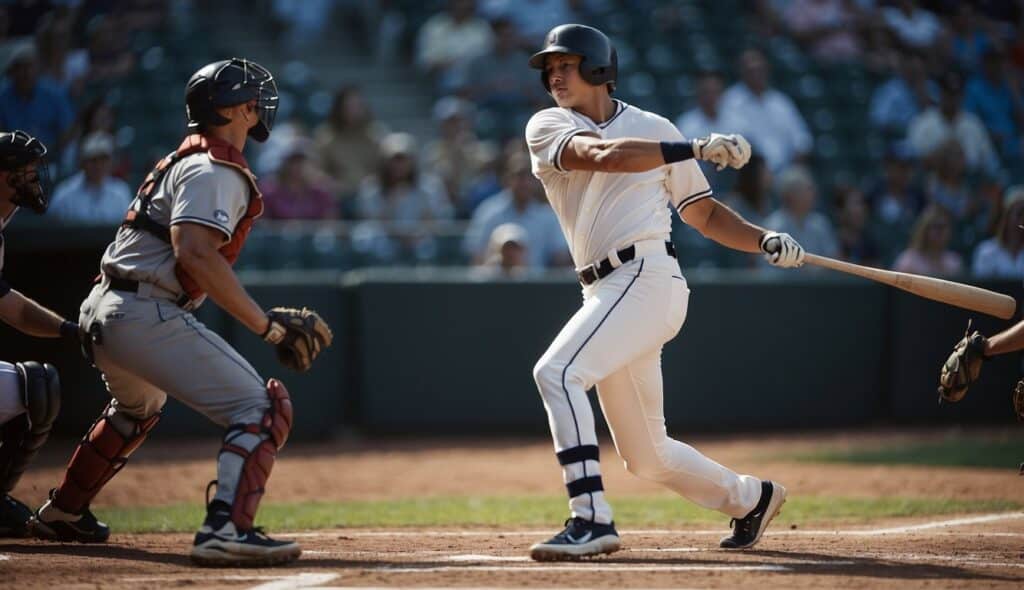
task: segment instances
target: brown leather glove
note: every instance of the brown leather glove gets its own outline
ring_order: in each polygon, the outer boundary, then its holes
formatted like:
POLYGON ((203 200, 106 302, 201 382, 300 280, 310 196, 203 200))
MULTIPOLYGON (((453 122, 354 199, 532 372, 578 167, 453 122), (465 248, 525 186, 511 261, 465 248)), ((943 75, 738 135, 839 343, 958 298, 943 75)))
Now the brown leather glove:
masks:
POLYGON ((298 309, 294 308, 276 307, 266 312, 270 322, 266 331, 263 335, 263 339, 275 345, 278 360, 287 368, 302 372, 308 370, 317 356, 332 343, 333 335, 327 323, 314 311, 307 308, 298 309))

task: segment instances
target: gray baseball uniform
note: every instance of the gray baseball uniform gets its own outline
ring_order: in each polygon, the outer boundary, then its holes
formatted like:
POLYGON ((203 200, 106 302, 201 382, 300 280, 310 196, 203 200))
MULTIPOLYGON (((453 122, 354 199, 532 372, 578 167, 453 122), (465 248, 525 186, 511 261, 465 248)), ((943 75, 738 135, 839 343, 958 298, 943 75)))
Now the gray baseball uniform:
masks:
MULTIPOLYGON (((135 420, 146 419, 161 410, 168 394, 223 426, 239 423, 258 423, 269 405, 264 381, 252 366, 226 342, 174 302, 184 293, 174 271, 176 261, 171 245, 148 232, 122 227, 102 258, 103 278, 80 307, 80 323, 84 330, 99 331, 100 337, 93 347, 94 360, 112 397, 112 414, 121 413, 135 420), (110 289, 110 276, 140 282, 138 293, 110 289)), ((168 171, 153 194, 148 214, 157 223, 167 226, 190 222, 220 230, 227 243, 238 221, 245 215, 251 187, 238 171, 212 163, 207 153, 188 155, 168 171)), ((222 455, 219 464, 219 486, 216 498, 231 504, 242 459, 236 455, 222 455)))

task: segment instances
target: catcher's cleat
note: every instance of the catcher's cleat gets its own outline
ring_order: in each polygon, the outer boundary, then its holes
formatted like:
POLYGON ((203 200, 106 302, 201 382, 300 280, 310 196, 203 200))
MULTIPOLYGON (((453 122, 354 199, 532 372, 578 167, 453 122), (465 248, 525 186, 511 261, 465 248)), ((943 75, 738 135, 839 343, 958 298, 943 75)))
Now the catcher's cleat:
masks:
POLYGON ((99 521, 86 506, 80 514, 67 513, 54 506, 54 496, 55 490, 51 490, 50 499, 37 510, 30 521, 30 532, 35 536, 41 539, 64 542, 99 543, 107 541, 110 535, 110 528, 104 523, 99 521))
POLYGON ((32 512, 26 505, 9 495, 5 494, 0 499, 0 537, 19 538, 28 536, 29 532, 28 528, 28 524, 32 516, 32 512))
POLYGON ((258 526, 241 532, 230 519, 228 511, 216 511, 209 514, 195 537, 190 557, 195 564, 208 567, 262 567, 286 564, 298 559, 302 550, 296 542, 275 540, 266 535, 258 526))
POLYGON ((621 548, 621 542, 613 523, 609 524, 602 524, 589 521, 577 516, 566 521, 564 529, 547 541, 535 544, 530 549, 530 557, 537 561, 548 561, 571 560, 613 553, 621 548))
POLYGON ((761 497, 753 510, 742 519, 732 519, 733 534, 720 540, 720 547, 727 549, 742 549, 754 546, 760 539, 764 531, 772 520, 779 512, 786 499, 786 489, 779 484, 766 480, 762 484, 762 490, 761 497))

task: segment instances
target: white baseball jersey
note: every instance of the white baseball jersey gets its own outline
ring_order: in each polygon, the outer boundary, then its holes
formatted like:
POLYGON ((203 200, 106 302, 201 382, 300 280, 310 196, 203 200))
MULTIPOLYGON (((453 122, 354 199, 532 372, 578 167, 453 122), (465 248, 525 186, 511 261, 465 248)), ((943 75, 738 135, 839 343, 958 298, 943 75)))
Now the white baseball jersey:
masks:
POLYGON ((591 134, 606 139, 633 137, 658 141, 684 141, 683 135, 668 119, 614 99, 615 112, 608 120, 599 124, 572 109, 555 107, 537 112, 527 124, 526 135, 534 175, 541 180, 548 198, 558 217, 575 264, 579 268, 604 259, 612 249, 620 249, 638 241, 652 239, 668 240, 671 227, 670 213, 667 207, 669 201, 680 214, 685 207, 712 194, 708 181, 694 159, 676 163, 642 173, 568 172, 561 165, 561 153, 572 137, 581 134, 591 134))

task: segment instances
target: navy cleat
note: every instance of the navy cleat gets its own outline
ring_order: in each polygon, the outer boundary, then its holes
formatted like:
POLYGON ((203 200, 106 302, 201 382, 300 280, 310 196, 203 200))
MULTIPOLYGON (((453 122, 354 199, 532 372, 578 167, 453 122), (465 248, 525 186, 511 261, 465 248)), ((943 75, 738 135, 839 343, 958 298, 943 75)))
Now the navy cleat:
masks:
POLYGON ((19 538, 29 536, 28 524, 32 517, 32 512, 26 505, 9 495, 5 494, 0 498, 0 538, 19 538))
POLYGON ((762 483, 762 491, 760 499, 754 509, 742 519, 732 519, 733 532, 731 536, 721 539, 719 547, 727 549, 742 549, 754 546, 760 539, 764 531, 772 520, 779 512, 786 499, 786 489, 781 485, 765 479, 762 483))
POLYGON ((106 542, 110 535, 110 528, 104 523, 99 521, 86 506, 80 514, 67 513, 61 510, 54 505, 55 490, 51 490, 49 500, 35 512, 29 524, 30 531, 32 535, 41 539, 63 542, 98 543, 106 542))
POLYGON ((258 527, 243 531, 239 531, 231 520, 228 512, 216 511, 209 514, 195 537, 190 556, 191 560, 198 565, 209 567, 260 567, 282 565, 297 560, 301 553, 299 545, 293 541, 281 541, 270 538, 258 527))
POLYGON ((548 561, 571 560, 613 553, 621 548, 621 542, 613 523, 609 524, 597 523, 578 517, 566 520, 565 529, 548 540, 534 545, 530 548, 530 557, 537 561, 548 561))

